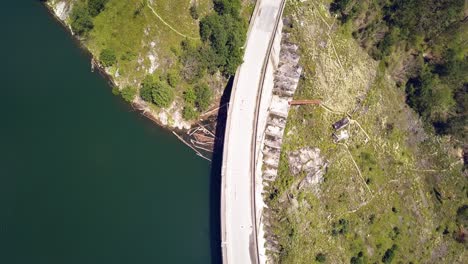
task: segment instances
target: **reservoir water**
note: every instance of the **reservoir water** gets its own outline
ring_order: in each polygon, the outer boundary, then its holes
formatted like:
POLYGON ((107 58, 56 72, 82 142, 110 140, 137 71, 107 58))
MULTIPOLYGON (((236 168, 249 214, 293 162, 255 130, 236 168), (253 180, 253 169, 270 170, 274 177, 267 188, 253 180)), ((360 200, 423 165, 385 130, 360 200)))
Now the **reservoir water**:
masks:
POLYGON ((90 72, 89 58, 54 19, 39 0, 15 0, 2 3, 0 19, 2 25, 0 75, 1 102, 0 145, 0 264, 83 264, 130 263, 134 264, 153 263, 219 263, 219 212, 217 208, 216 177, 211 175, 210 164, 197 156, 170 133, 160 128, 136 112, 119 98, 112 95, 109 85, 99 74, 90 72))

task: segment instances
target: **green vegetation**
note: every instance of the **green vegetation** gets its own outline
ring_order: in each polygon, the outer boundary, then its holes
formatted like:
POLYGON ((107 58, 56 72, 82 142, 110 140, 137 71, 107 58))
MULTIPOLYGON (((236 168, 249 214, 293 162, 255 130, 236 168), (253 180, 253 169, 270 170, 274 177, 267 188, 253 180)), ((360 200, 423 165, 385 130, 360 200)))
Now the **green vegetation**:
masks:
POLYGON ((108 0, 88 0, 87 3, 88 8, 90 15, 94 17, 96 16, 104 10, 105 6, 105 5, 108 0))
POLYGON ((104 67, 109 67, 113 65, 117 62, 117 57, 116 59, 115 51, 111 49, 103 49, 100 54, 99 58, 104 67))
POLYGON ((176 88, 180 81, 180 79, 179 72, 178 72, 174 70, 169 70, 167 73, 167 81, 170 86, 174 88, 176 88))
POLYGON ((346 24, 353 30, 353 35, 368 51, 370 55, 376 59, 383 59, 389 69, 394 69, 393 74, 406 88, 408 104, 419 113, 426 123, 433 126, 438 134, 450 134, 463 141, 465 136, 464 128, 468 125, 466 113, 468 112, 467 98, 468 74, 468 63, 466 39, 468 35, 468 24, 464 21, 465 15, 464 0, 397 0, 383 1, 369 0, 363 1, 335 0, 332 4, 330 10, 340 16, 342 22, 346 24))
POLYGON ((199 19, 199 15, 197 6, 196 4, 192 4, 190 7, 190 14, 193 19, 197 20, 199 19))
MULTIPOLYGON (((394 54, 378 63, 368 53, 353 37, 353 25, 350 21, 338 26, 340 21, 329 12, 330 0, 312 1, 288 1, 285 13, 293 25, 284 29, 290 33, 292 41, 300 46, 301 62, 304 70, 294 99, 319 99, 323 102, 322 106, 307 105, 291 108, 284 135, 277 179, 266 187, 267 194, 264 198, 269 209, 267 214, 273 234, 277 239, 279 253, 270 252, 278 263, 314 263, 320 253, 326 255, 326 263, 464 263, 468 261, 465 251, 467 227, 462 223, 468 207, 468 183, 459 154, 461 150, 453 144, 450 137, 436 135, 425 130, 419 116, 406 105, 406 89, 401 89, 393 79, 396 68, 392 67, 394 54), (289 169, 288 159, 289 153, 305 147, 319 147, 321 156, 329 162, 322 182, 308 187, 299 187, 306 174, 293 175, 289 169), (348 140, 335 144, 331 136, 334 131, 331 124, 348 115, 352 121, 346 129, 351 136, 348 140)), ((348 1, 356 4, 362 1, 348 1)))
POLYGON ((195 87, 195 94, 196 98, 195 100, 195 104, 200 111, 202 112, 208 109, 209 105, 211 104, 212 98, 212 92, 208 85, 204 84, 200 84, 195 87))
POLYGON ((123 99, 127 102, 132 103, 135 97, 138 93, 138 89, 135 87, 130 86, 126 86, 121 90, 117 87, 113 87, 112 92, 115 95, 121 95, 123 99))
POLYGON ((397 246, 395 244, 385 252, 383 257, 382 258, 382 262, 386 264, 392 263, 393 260, 395 255, 395 251, 397 248, 397 246))
POLYGON ((74 6, 72 11, 70 15, 71 27, 74 33, 80 36, 86 36, 89 31, 93 29, 94 25, 93 24, 92 18, 88 11, 88 10, 85 5, 81 2, 77 2, 74 6))
POLYGON ((156 105, 160 107, 165 108, 169 107, 172 102, 174 99, 174 95, 173 91, 170 86, 166 83, 162 82, 157 82, 156 85, 152 91, 152 97, 153 101, 156 105))
POLYGON ((199 113, 195 110, 193 106, 187 105, 189 106, 185 106, 182 113, 183 114, 183 118, 187 120, 192 120, 196 119, 199 115, 199 113))
POLYGON ((326 262, 326 255, 322 253, 318 253, 315 258, 316 261, 320 263, 322 263, 326 262))
POLYGON ((123 99, 126 101, 131 103, 134 99, 137 94, 138 91, 137 88, 130 86, 126 86, 128 87, 123 88, 121 92, 120 93, 123 99))
POLYGON ((242 62, 243 52, 242 48, 246 39, 247 24, 239 15, 240 9, 240 0, 214 0, 216 13, 211 14, 203 18, 200 22, 200 32, 201 38, 205 44, 209 45, 209 48, 201 49, 202 55, 206 60, 208 65, 214 65, 220 69, 225 75, 234 75, 237 68, 242 62))
POLYGON ((175 100, 177 101, 175 112, 183 109, 183 116, 190 120, 196 118, 199 112, 207 111, 211 104, 221 92, 229 76, 234 74, 242 59, 247 27, 245 16, 251 8, 251 4, 245 9, 240 0, 198 0, 193 2, 189 0, 172 1, 168 0, 153 1, 141 0, 132 1, 122 0, 67 0, 68 3, 73 3, 73 9, 67 21, 93 55, 97 58, 120 87, 132 86, 138 89, 141 97, 152 111, 158 111, 175 100), (183 96, 188 89, 195 91, 195 85, 198 92, 197 98, 192 102, 182 102, 183 96), (138 87, 138 84, 145 84, 144 79, 151 74, 154 80, 158 79, 158 89, 152 85, 138 87))
POLYGON ((173 101, 175 97, 174 91, 169 84, 165 80, 160 78, 156 78, 150 75, 146 76, 141 85, 140 93, 140 97, 147 102, 152 102, 157 106, 163 108, 168 108, 173 101))

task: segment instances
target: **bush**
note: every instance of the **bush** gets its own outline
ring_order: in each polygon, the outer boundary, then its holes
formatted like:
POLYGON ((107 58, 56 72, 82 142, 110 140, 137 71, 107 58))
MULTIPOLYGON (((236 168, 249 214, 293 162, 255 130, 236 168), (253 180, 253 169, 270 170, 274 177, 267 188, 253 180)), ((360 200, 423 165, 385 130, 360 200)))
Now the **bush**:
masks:
POLYGON ((175 71, 177 70, 172 69, 167 72, 167 76, 166 77, 167 81, 170 86, 175 88, 178 84, 180 80, 180 77, 179 72, 175 71))
POLYGON ((73 7, 73 8, 70 15, 71 25, 72 31, 76 34, 80 36, 85 36, 94 27, 93 23, 92 18, 89 13, 87 8, 81 2, 77 2, 73 7))
POLYGON ((193 83, 202 78, 204 75, 208 66, 207 60, 206 59, 201 51, 201 47, 190 41, 182 41, 181 45, 183 52, 180 59, 184 67, 181 72, 182 77, 188 82, 193 83))
POLYGON ((175 96, 173 91, 171 87, 168 84, 161 81, 156 81, 154 87, 151 92, 152 94, 152 99, 155 104, 160 107, 164 108, 169 107, 172 102, 173 101, 175 96))
POLYGON ((456 218, 458 225, 462 225, 466 227, 468 227, 468 205, 464 204, 466 205, 460 206, 457 210, 457 216, 456 218))
POLYGON ((356 255, 358 256, 353 256, 350 260, 350 264, 362 264, 367 263, 364 260, 364 255, 362 251, 361 251, 356 255))
POLYGON ((140 89, 140 96, 144 101, 148 102, 152 102, 152 92, 154 85, 154 80, 152 76, 151 75, 147 75, 142 82, 142 86, 140 89))
POLYGON ((387 264, 392 262, 395 255, 395 250, 396 252, 397 247, 398 246, 394 245, 392 247, 385 252, 383 257, 382 258, 382 262, 387 264))
POLYGON ((190 10, 190 14, 193 19, 198 20, 199 16, 198 11, 196 4, 192 4, 194 5, 191 5, 190 10))
POLYGON ((88 8, 90 15, 94 17, 98 15, 99 13, 103 11, 108 0, 88 0, 88 8))
POLYGON ((187 120, 192 120, 197 118, 198 117, 198 113, 194 108, 193 106, 189 105, 188 105, 184 107, 183 112, 183 118, 187 120))
POLYGON ((196 98, 195 102, 200 112, 207 110, 211 103, 212 97, 212 92, 210 88, 205 84, 200 84, 195 87, 195 92, 196 98))
POLYGON ((112 94, 115 95, 119 95, 120 93, 120 89, 116 86, 112 88, 112 94))
POLYGON ((132 102, 135 97, 137 93, 137 89, 134 87, 128 86, 124 88, 123 88, 120 93, 123 99, 128 102, 132 102))
POLYGON ((114 50, 106 48, 107 49, 103 49, 100 54, 100 60, 104 67, 109 67, 113 65, 117 62, 117 58, 114 50))
POLYGON ((195 102, 197 98, 194 89, 191 87, 189 87, 184 93, 184 101, 185 101, 187 105, 195 105, 195 102))
POLYGON ((316 261, 320 263, 324 263, 326 260, 326 255, 322 253, 318 253, 315 258, 316 261))
POLYGON ((338 223, 333 223, 332 235, 335 236, 339 234, 343 235, 347 233, 349 229, 349 221, 345 219, 339 219, 338 223))
POLYGON ((238 16, 241 8, 241 1, 239 0, 214 0, 214 8, 217 13, 221 15, 227 15, 238 16))

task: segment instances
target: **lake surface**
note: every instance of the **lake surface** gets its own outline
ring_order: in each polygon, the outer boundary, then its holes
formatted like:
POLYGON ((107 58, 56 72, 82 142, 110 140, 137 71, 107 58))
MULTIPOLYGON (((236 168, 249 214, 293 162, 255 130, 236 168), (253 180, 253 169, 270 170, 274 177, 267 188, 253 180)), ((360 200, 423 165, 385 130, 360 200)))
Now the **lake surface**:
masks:
POLYGON ((219 222, 216 177, 211 175, 210 164, 197 156, 170 133, 160 128, 136 112, 119 98, 112 95, 110 86, 99 74, 90 72, 90 59, 71 38, 66 30, 49 15, 47 9, 37 0, 15 0, 2 3, 0 19, 2 25, 0 75, 1 102, 0 149, 0 263, 10 264, 131 263, 219 263, 219 222))

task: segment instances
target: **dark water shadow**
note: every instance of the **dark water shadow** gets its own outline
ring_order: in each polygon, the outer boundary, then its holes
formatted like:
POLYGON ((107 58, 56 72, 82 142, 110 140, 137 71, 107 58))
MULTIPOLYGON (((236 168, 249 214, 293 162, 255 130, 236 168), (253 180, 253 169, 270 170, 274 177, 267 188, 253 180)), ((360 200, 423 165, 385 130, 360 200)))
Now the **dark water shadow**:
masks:
POLYGON ((220 101, 220 106, 226 105, 219 110, 218 117, 216 123, 216 137, 212 159, 210 182, 210 214, 211 252, 212 263, 222 263, 221 248, 220 204, 221 198, 221 173, 223 153, 223 149, 225 129, 228 109, 227 104, 229 103, 233 82, 234 78, 232 76, 226 86, 220 101))

